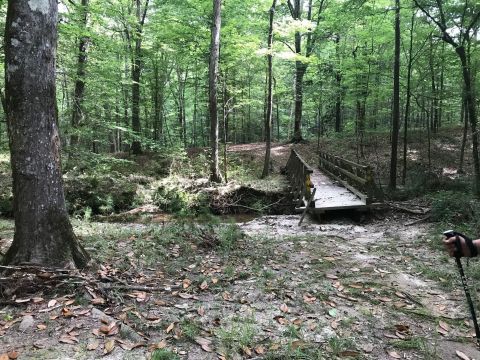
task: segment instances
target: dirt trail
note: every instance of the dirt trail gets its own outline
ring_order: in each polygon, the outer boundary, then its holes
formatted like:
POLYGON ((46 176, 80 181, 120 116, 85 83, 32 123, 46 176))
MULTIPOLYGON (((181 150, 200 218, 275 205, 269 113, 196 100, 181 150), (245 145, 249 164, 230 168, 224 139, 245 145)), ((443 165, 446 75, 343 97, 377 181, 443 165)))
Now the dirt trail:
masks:
POLYGON ((441 261, 442 254, 431 250, 424 242, 441 240, 428 238, 429 226, 423 225, 412 227, 404 226, 401 219, 387 219, 363 225, 357 225, 349 223, 321 224, 310 222, 302 225, 301 229, 297 228, 298 216, 261 218, 244 225, 245 232, 252 234, 263 232, 275 242, 279 255, 288 254, 289 260, 284 265, 275 261, 277 267, 284 267, 287 273, 296 274, 294 283, 311 284, 310 293, 320 292, 325 295, 324 301, 320 302, 315 314, 324 314, 323 321, 328 326, 328 321, 338 337, 354 337, 357 348, 369 350, 373 344, 373 352, 363 354, 367 359, 393 359, 387 353, 394 351, 403 358, 454 359, 458 350, 473 358, 480 359, 480 354, 468 338, 472 336, 472 326, 463 322, 469 316, 460 284, 456 280, 452 291, 447 291, 440 283, 449 280, 441 278, 436 281, 424 276, 425 267, 446 267, 442 270, 451 275, 450 270, 455 270, 453 261, 446 263, 441 261), (411 341, 407 346, 420 347, 403 351, 395 350, 397 341, 400 347, 406 339, 411 341), (288 242, 288 236, 295 237, 304 235, 305 241, 288 242), (328 263, 323 272, 318 267, 319 263, 328 263), (337 309, 335 318, 330 316, 329 309, 337 309), (350 326, 336 326, 348 319, 350 326), (331 285, 334 291, 324 291, 331 285), (416 345, 411 339, 421 339, 416 345))

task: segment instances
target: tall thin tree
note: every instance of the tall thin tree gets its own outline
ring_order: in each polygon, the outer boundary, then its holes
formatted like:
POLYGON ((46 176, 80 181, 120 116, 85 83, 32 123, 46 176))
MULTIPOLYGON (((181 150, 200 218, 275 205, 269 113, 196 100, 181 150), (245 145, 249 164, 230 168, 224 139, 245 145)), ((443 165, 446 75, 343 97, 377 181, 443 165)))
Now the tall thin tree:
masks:
POLYGON ((394 63, 394 75, 393 98, 392 123, 391 159, 390 160, 390 173, 389 188, 392 190, 396 189, 397 175, 397 164, 398 142, 400 118, 400 0, 395 0, 395 40, 394 63))
POLYGON ((75 147, 79 141, 79 127, 84 117, 83 103, 85 91, 85 82, 87 58, 87 52, 90 39, 88 35, 86 34, 87 30, 88 10, 89 0, 81 0, 81 5, 77 7, 80 14, 80 28, 82 32, 80 35, 78 45, 77 71, 76 76, 73 100, 73 109, 71 123, 72 129, 72 133, 70 137, 70 146, 75 147))
POLYGON ((209 100, 210 128, 211 159, 210 166, 211 170, 210 179, 214 182, 223 182, 219 167, 219 133, 218 112, 217 95, 220 46, 221 14, 221 0, 213 0, 213 18, 211 30, 211 43, 209 67, 209 100))
POLYGON ((270 171, 271 151, 272 125, 273 96, 273 87, 272 62, 273 56, 272 52, 273 42, 273 27, 274 17, 276 5, 277 0, 273 0, 272 6, 269 11, 269 21, 268 42, 267 65, 267 96, 265 122, 265 130, 266 148, 263 172, 262 174, 262 178, 267 177, 270 171))

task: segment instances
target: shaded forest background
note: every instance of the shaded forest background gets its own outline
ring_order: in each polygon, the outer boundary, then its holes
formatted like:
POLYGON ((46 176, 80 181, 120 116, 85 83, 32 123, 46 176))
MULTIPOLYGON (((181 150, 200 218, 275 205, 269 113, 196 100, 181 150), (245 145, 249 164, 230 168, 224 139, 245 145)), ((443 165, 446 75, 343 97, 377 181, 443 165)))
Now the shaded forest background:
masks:
MULTIPOLYGON (((80 0, 63 2, 60 7, 59 45, 57 67, 58 111, 64 149, 72 155, 84 151, 96 153, 131 151, 131 142, 140 142, 143 150, 169 150, 209 146, 208 88, 208 64, 212 10, 211 1, 110 1, 80 0)), ((394 41, 394 7, 390 1, 305 1, 296 18, 292 17, 286 2, 277 6, 274 27, 273 62, 274 91, 273 100, 273 141, 288 141, 294 138, 295 103, 295 80, 299 78, 299 71, 304 71, 303 82, 302 137, 306 139, 349 133, 358 136, 358 158, 363 156, 363 145, 371 134, 389 134, 391 125, 394 41)), ((266 62, 269 1, 227 1, 223 4, 219 89, 220 141, 234 144, 263 141, 266 104, 266 62)), ((463 90, 461 71, 455 52, 442 40, 437 31, 413 4, 405 1, 401 6, 401 66, 402 124, 409 115, 409 129, 435 133, 442 127, 456 126, 464 124, 463 90), (411 94, 410 109, 405 109, 407 84, 411 94)), ((478 41, 475 36, 469 45, 472 74, 478 67, 478 41)), ((5 125, 2 121, 0 142, 5 148, 7 141, 5 125)), ((446 4, 447 12, 461 11, 463 7, 446 4)))

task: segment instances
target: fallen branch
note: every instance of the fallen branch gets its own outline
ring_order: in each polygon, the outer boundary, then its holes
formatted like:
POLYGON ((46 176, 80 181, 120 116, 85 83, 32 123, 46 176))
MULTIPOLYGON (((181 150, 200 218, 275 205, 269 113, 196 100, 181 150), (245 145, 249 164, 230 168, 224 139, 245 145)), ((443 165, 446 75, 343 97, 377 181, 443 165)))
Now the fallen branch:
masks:
POLYGON ((431 218, 431 214, 428 215, 424 217, 408 223, 406 224, 405 225, 405 226, 409 226, 417 224, 427 220, 430 218, 431 218))
POLYGON ((392 208, 410 213, 415 214, 425 215, 426 214, 431 210, 429 209, 421 209, 423 210, 417 209, 410 209, 399 205, 393 204, 395 203, 386 202, 386 204, 392 208))

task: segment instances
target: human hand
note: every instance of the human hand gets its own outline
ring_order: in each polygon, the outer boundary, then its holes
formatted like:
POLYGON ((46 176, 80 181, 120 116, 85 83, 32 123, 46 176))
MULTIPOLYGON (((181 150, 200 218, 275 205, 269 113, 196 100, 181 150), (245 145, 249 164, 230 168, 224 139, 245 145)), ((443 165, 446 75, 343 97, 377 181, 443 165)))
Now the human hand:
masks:
POLYGON ((471 256, 470 251, 467 245, 465 240, 462 236, 458 235, 454 235, 452 236, 448 234, 443 234, 446 236, 443 240, 444 245, 446 249, 450 256, 454 257, 460 257, 464 256, 469 257, 471 256))

